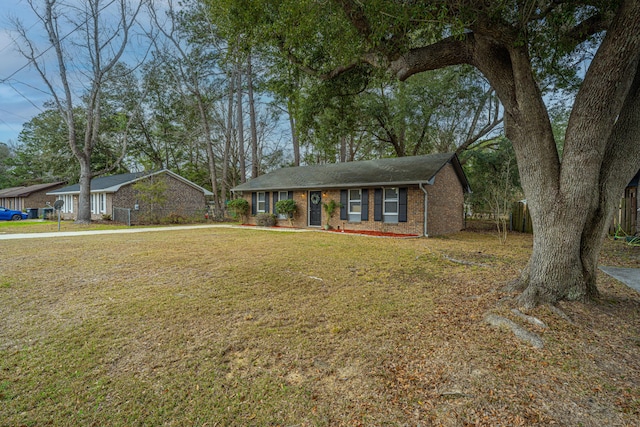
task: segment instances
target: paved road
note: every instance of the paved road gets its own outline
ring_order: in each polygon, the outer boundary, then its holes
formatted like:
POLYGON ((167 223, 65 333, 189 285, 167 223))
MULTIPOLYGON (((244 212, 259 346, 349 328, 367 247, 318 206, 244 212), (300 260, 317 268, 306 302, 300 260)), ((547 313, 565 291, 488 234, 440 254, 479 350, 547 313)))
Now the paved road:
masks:
POLYGON ((640 292, 640 269, 636 268, 623 268, 617 267, 599 266, 600 270, 613 277, 632 288, 639 292, 640 292))
POLYGON ((215 228, 242 228, 256 230, 298 232, 309 231, 304 229, 251 227, 245 227, 226 224, 216 224, 212 225, 171 226, 165 227, 139 228, 127 228, 107 230, 66 231, 55 232, 37 233, 0 234, 0 240, 27 239, 66 237, 72 237, 88 235, 114 234, 135 233, 169 231, 198 229, 215 228))

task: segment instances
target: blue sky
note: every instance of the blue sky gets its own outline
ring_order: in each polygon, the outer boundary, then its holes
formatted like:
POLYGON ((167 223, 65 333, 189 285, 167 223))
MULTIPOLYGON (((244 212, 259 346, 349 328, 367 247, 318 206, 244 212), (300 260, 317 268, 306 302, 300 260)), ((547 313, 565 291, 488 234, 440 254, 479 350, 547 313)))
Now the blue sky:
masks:
MULTIPOLYGON (((9 143, 17 143, 17 138, 24 124, 44 110, 43 104, 51 98, 42 79, 33 67, 29 66, 27 60, 17 51, 15 43, 12 39, 12 32, 16 31, 12 20, 16 18, 20 19, 27 30, 28 36, 31 40, 46 41, 42 24, 38 22, 27 0, 0 0, 0 142, 9 143)), ((139 61, 147 52, 148 40, 137 39, 132 33, 130 40, 129 52, 124 54, 135 62, 139 61)), ((74 57, 77 69, 82 68, 82 58, 74 57)), ((164 7, 167 0, 155 0, 156 7, 164 7)), ((52 52, 47 52, 42 58, 47 62, 47 55, 53 59, 52 52)), ((55 67, 49 67, 50 75, 55 75, 55 67)), ((147 20, 143 11, 140 17, 143 22, 147 20)), ((81 79, 69 78, 73 82, 81 83, 81 79)), ((66 3, 81 2, 84 0, 70 0, 66 3)), ((46 44, 39 43, 43 48, 46 44)))
POLYGON ((43 103, 49 98, 43 91, 44 85, 36 72, 27 66, 27 61, 16 50, 9 32, 13 27, 10 18, 17 17, 22 19, 28 29, 36 22, 31 15, 29 6, 25 0, 1 0, 0 15, 0 142, 16 141, 24 123, 28 121, 41 111, 43 103))

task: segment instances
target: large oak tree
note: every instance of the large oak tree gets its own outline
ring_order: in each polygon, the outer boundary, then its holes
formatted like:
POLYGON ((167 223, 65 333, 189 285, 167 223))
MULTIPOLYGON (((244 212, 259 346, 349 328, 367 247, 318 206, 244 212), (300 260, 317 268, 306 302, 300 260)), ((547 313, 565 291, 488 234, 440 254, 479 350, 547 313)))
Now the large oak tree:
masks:
POLYGON ((596 269, 602 242, 623 188, 640 166, 640 67, 640 2, 636 0, 529 0, 485 1, 438 0, 428 1, 373 0, 364 2, 356 0, 288 0, 253 2, 242 0, 219 0, 224 3, 234 24, 251 33, 307 72, 328 79, 353 73, 365 73, 372 68, 384 69, 400 80, 428 71, 461 64, 476 67, 491 84, 503 104, 505 131, 515 150, 523 188, 528 201, 534 227, 534 244, 532 256, 519 281, 520 302, 529 306, 561 300, 585 300, 597 296, 596 269), (561 157, 558 151, 545 101, 544 89, 577 83, 561 157), (586 63, 584 75, 576 75, 575 63, 585 54, 593 54, 586 63))

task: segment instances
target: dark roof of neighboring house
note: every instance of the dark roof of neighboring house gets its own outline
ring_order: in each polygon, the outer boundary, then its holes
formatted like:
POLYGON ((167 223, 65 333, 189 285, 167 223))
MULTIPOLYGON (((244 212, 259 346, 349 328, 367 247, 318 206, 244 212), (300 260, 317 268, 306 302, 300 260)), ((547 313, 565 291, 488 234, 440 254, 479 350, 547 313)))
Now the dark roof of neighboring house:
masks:
POLYGON ((258 191, 333 188, 391 186, 432 183, 435 176, 448 162, 452 164, 459 178, 465 192, 470 192, 469 184, 455 152, 440 154, 382 159, 285 168, 279 169, 253 179, 232 189, 233 192, 246 191, 258 191))
MULTIPOLYGON (((115 175, 98 177, 91 180, 91 192, 117 192, 122 186, 131 184, 139 180, 152 176, 164 173, 167 173, 175 178, 184 182, 191 186, 200 190, 206 195, 212 195, 213 193, 178 175, 166 169, 155 172, 138 172, 115 175)), ((80 184, 76 184, 52 191, 46 194, 56 195, 65 194, 78 194, 80 190, 80 184)))
POLYGON ((27 187, 21 186, 17 187, 9 187, 11 188, 0 189, 0 197, 12 197, 14 196, 9 196, 7 195, 11 194, 16 191, 19 190, 26 188, 27 187))
POLYGON ((9 188, 9 189, 0 190, 0 197, 26 197, 35 192, 45 190, 65 183, 65 181, 60 181, 58 182, 50 183, 38 184, 27 186, 9 188))

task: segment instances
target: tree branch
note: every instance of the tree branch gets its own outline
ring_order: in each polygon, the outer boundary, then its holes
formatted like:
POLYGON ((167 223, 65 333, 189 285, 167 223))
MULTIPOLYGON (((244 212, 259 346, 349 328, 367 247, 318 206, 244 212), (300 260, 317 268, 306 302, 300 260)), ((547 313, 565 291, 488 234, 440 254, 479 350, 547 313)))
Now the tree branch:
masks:
MULTIPOLYGON (((411 76, 418 73, 454 65, 467 64, 473 65, 473 56, 471 52, 474 46, 475 39, 473 33, 467 33, 462 39, 455 37, 449 37, 427 46, 412 49, 389 64, 389 69, 400 81, 404 81, 411 76)), ((373 65, 379 65, 378 62, 372 63, 370 58, 364 60, 373 65)))

